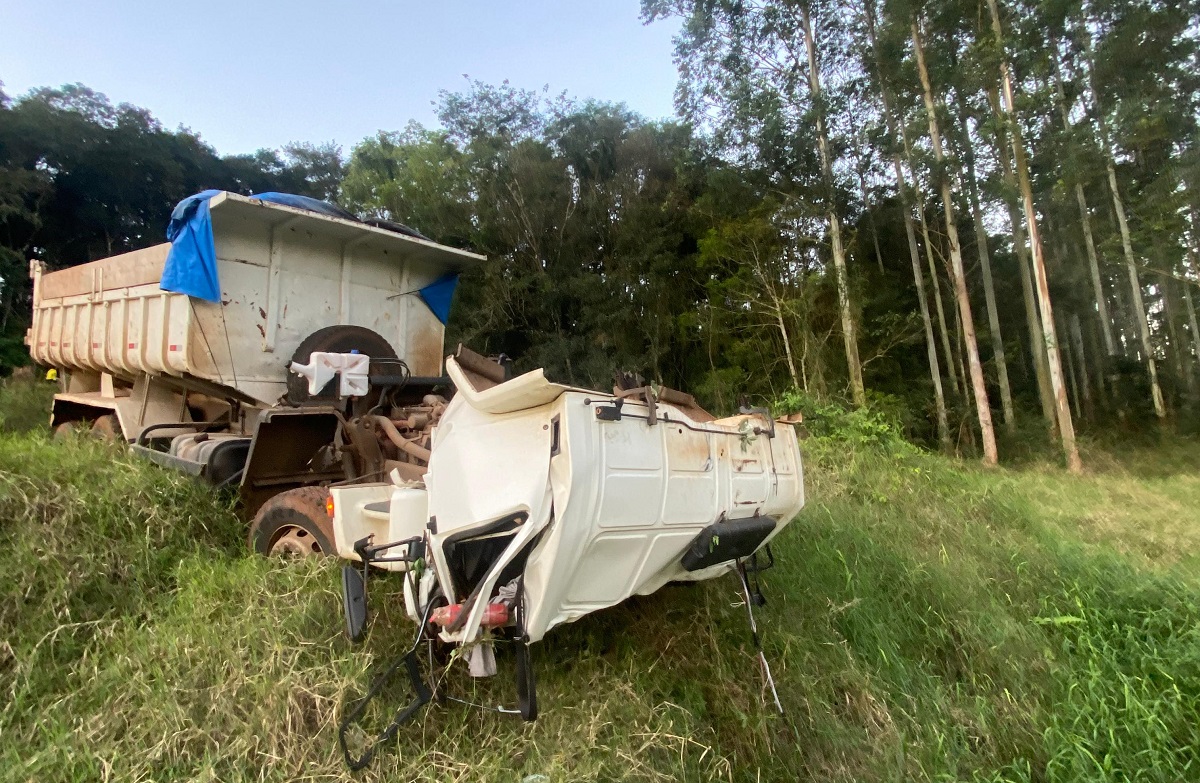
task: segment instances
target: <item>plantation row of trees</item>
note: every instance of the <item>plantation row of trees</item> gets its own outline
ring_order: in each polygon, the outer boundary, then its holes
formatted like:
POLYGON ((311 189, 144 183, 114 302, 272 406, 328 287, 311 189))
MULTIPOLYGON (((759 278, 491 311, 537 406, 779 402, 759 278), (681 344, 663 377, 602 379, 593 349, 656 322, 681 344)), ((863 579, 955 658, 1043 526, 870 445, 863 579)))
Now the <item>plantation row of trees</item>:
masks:
POLYGON ((811 253, 831 260, 849 388, 856 403, 865 396, 857 323, 871 327, 876 296, 865 262, 873 251, 882 277, 906 255, 926 350, 927 388, 941 441, 950 439, 956 411, 973 407, 985 461, 997 460, 993 409, 1011 432, 1021 416, 1039 415, 1061 442, 1070 468, 1079 469, 1073 420, 1175 415, 1196 406, 1198 338, 1193 293, 1200 270, 1200 139, 1197 116, 1200 81, 1200 5, 1156 0, 979 0, 812 2, 643 0, 647 18, 675 15, 685 19, 678 45, 681 113, 699 127, 710 128, 717 148, 765 174, 780 205, 770 219, 786 235, 816 237, 811 253), (879 234, 897 216, 904 226, 905 252, 895 252, 879 234), (859 248, 858 275, 846 249, 846 224, 859 248))
POLYGON ((678 121, 650 122, 620 106, 479 83, 440 97, 436 129, 416 125, 363 140, 344 160, 336 145, 298 145, 248 156, 220 157, 189 130, 166 131, 142 108, 118 106, 79 86, 0 100, 0 325, 11 347, 28 309, 24 259, 35 255, 58 267, 159 241, 174 202, 207 186, 239 191, 286 190, 336 200, 353 212, 405 222, 437 240, 486 253, 491 261, 465 276, 452 317, 452 336, 573 383, 605 386, 617 367, 696 393, 711 406, 728 411, 743 393, 775 399, 786 392, 889 408, 919 438, 995 461, 1006 436, 1023 426, 1061 441, 1068 466, 1079 468, 1074 429, 1192 418, 1200 401, 1200 339, 1194 302, 1200 272, 1200 4, 1154 0, 981 0, 809 2, 773 0, 642 0, 645 21, 680 16, 678 121))

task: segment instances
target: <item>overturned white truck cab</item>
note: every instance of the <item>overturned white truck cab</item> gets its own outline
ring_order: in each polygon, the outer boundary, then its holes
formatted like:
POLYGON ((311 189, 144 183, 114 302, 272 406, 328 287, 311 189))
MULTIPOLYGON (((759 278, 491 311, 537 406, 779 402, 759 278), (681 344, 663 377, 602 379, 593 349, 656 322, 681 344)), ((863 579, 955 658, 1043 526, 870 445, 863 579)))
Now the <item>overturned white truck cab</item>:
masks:
MULTIPOLYGON (((338 555, 381 568, 404 572, 406 611, 420 627, 407 667, 417 698, 403 720, 432 696, 419 673, 415 652, 423 637, 462 646, 473 676, 496 673, 492 642, 500 635, 517 641, 517 687, 523 717, 537 717, 529 647, 556 626, 673 582, 700 581, 738 570, 750 606, 748 574, 759 568, 757 555, 800 511, 804 503, 801 457, 795 428, 760 409, 716 420, 684 393, 646 386, 600 392, 550 383, 539 369, 506 381, 500 367, 460 351, 463 362, 448 356, 445 367, 457 391, 433 428, 428 469, 422 481, 406 481, 397 473, 390 482, 330 488, 329 504, 338 555)), ((349 634, 358 638, 366 619, 365 567, 347 566, 343 574, 349 634)), ((361 715, 365 702, 349 712, 344 729, 361 715)), ((346 752, 351 767, 366 763, 346 752)))

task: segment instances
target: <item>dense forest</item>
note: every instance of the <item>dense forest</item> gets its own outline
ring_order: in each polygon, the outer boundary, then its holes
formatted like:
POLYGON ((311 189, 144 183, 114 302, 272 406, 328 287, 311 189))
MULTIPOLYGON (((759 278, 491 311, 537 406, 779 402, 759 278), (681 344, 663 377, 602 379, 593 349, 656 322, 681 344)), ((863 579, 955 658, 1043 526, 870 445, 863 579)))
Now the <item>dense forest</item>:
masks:
POLYGON ((220 156, 189 129, 167 130, 149 113, 75 85, 0 99, 0 366, 20 363, 28 309, 27 258, 60 267, 161 241, 175 202, 203 188, 290 191, 336 201, 356 213, 403 222, 444 243, 484 252, 490 262, 464 276, 448 336, 573 383, 606 387, 617 367, 696 394, 713 409, 730 410, 743 395, 816 408, 830 402, 877 409, 900 422, 914 439, 993 462, 1016 437, 1048 438, 1061 445, 1068 468, 1079 469, 1075 430, 1195 425, 1200 405, 1200 338, 1195 305, 1200 269, 1200 4, 1193 0, 895 0, 840 3, 769 0, 642 0, 645 23, 679 17, 677 119, 652 122, 619 105, 477 82, 438 98, 438 126, 379 132, 344 154, 335 144, 296 144, 243 156, 220 156))

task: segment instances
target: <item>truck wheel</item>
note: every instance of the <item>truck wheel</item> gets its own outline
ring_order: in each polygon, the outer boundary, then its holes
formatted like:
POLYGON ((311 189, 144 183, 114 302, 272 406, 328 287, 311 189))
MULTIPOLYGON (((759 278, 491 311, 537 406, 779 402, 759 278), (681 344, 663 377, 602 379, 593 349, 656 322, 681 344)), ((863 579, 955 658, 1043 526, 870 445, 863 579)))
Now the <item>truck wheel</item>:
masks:
POLYGON ((124 439, 120 427, 116 414, 107 414, 96 419, 92 425, 91 432, 93 436, 108 442, 114 442, 124 439))
POLYGON ((54 428, 53 439, 60 442, 69 440, 74 437, 80 428, 80 423, 76 421, 71 421, 59 424, 54 428))
POLYGON ((333 556, 335 552, 332 523, 325 510, 325 502, 328 492, 323 487, 303 487, 283 492, 271 498, 260 508, 251 525, 249 539, 251 548, 258 554, 301 557, 333 556))

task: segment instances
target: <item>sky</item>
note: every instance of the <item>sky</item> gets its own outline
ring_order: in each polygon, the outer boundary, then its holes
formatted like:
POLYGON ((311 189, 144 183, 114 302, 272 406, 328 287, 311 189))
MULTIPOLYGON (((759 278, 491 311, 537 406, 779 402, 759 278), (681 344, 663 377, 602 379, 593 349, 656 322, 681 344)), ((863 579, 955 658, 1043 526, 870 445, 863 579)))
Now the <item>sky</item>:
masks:
POLYGON ((335 141, 346 149, 379 130, 400 130, 411 120, 436 126, 433 104, 440 90, 463 91, 469 78, 527 88, 623 103, 652 120, 672 116, 676 72, 672 57, 676 20, 641 23, 638 0, 491 0, 440 0, 417 2, 230 0, 184 3, 179 2, 0 0, 0 79, 8 96, 16 97, 36 87, 79 82, 105 94, 115 103, 128 102, 148 109, 169 128, 187 126, 223 154, 238 154, 297 141, 335 141))

